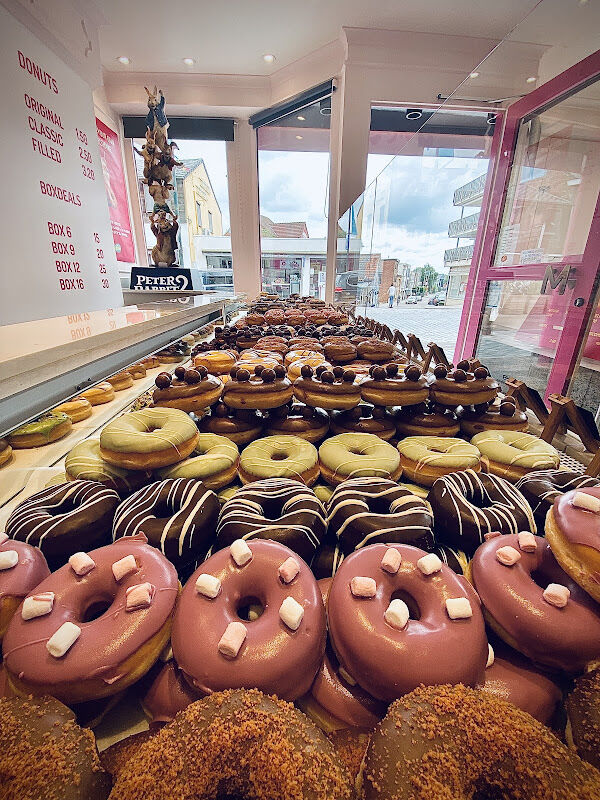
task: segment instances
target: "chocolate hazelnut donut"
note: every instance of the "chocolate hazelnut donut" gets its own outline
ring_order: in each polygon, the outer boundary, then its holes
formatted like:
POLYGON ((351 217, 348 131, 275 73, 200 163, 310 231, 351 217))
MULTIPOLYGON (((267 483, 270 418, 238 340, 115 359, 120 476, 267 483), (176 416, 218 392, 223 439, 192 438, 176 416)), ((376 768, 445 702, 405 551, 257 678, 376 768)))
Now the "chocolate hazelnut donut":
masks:
POLYGON ((528 418, 524 411, 518 410, 514 402, 507 398, 500 401, 496 399, 491 405, 471 406, 458 408, 456 412, 460 422, 461 431, 468 437, 472 437, 481 432, 488 430, 508 430, 528 432, 528 418))
POLYGON ((575 678, 574 687, 567 697, 565 704, 568 720, 566 731, 566 739, 570 747, 576 750, 579 756, 600 770, 600 752, 598 748, 598 743, 600 739, 600 668, 575 678))
POLYGON ((6 533, 10 538, 20 540, 39 548, 45 556, 51 569, 55 569, 63 565, 72 554, 83 549, 88 550, 110 542, 110 531, 115 512, 120 502, 120 498, 116 491, 93 481, 76 480, 49 487, 31 496, 16 507, 10 515, 6 524, 6 533))
POLYGON ((211 433, 228 438, 239 447, 243 446, 260 437, 263 431, 264 419, 256 409, 231 409, 220 401, 211 410, 210 414, 197 421, 197 427, 201 433, 211 433))
POLYGON ((387 367, 379 366, 372 366, 367 377, 360 379, 361 396, 363 400, 380 406, 412 406, 426 401, 429 395, 427 380, 419 368, 414 365, 409 366, 402 372, 397 364, 388 364, 387 367))
POLYGON ((269 414, 265 430, 266 436, 279 435, 291 435, 299 437, 314 444, 321 441, 328 434, 330 423, 329 416, 324 410, 292 402, 284 406, 272 410, 269 414))
POLYGON ((391 342, 386 342, 380 339, 373 337, 369 337, 357 345, 357 354, 358 358, 368 360, 375 363, 386 362, 390 361, 396 353, 396 349, 391 342))
POLYGON ((73 711, 54 698, 49 696, 37 698, 0 698, 0 748, 2 753, 1 784, 3 800, 104 800, 110 795, 112 781, 101 765, 93 732, 77 725, 73 711))
POLYGON ((386 441, 390 440, 396 433, 396 427, 392 416, 382 407, 374 407, 365 404, 361 404, 355 408, 345 411, 331 411, 331 429, 333 434, 350 433, 356 432, 373 434, 386 441))
POLYGON ((204 409, 209 407, 219 400, 223 386, 221 380, 214 375, 208 373, 207 367, 201 366, 196 369, 186 369, 179 366, 175 371, 175 379, 168 373, 160 373, 155 379, 156 388, 153 392, 153 405, 180 409, 186 412, 200 412, 204 409))
POLYGON ((437 365, 429 382, 430 395, 432 400, 440 405, 454 408, 460 406, 465 406, 481 404, 493 401, 499 392, 499 384, 489 374, 488 370, 484 367, 477 367, 473 373, 457 368, 451 373, 442 365, 437 365))
POLYGON ((497 476, 467 470, 449 474, 436 480, 427 496, 434 514, 434 532, 439 541, 461 550, 471 555, 484 540, 486 534, 498 531, 503 534, 515 534, 521 531, 535 532, 536 528, 532 510, 523 495, 511 484, 497 476))
POLYGON ((275 800, 350 800, 352 793, 349 779, 332 745, 320 730, 292 705, 254 690, 240 690, 218 693, 193 703, 177 715, 176 719, 143 745, 118 773, 111 800, 164 800, 168 798, 262 798, 275 800), (197 748, 202 741, 201 754, 197 748))
MULTIPOLYGON (((357 350, 355 346, 348 341, 330 341, 324 343, 324 353, 327 360, 335 364, 346 364, 356 359, 357 355, 357 350)), ((331 337, 337 339, 342 337, 331 337)))
POLYGON ((531 507, 537 524, 537 532, 540 536, 544 536, 544 529, 547 513, 551 509, 556 498, 565 493, 576 489, 593 488, 600 488, 600 479, 567 470, 558 469, 556 470, 545 470, 528 473, 517 482, 516 487, 523 495, 531 507))
POLYGON ((451 409, 444 409, 429 403, 409 406, 398 409, 395 415, 397 432, 400 437, 433 435, 439 437, 456 437, 460 429, 456 414, 451 409))
POLYGON ((419 688, 396 701, 372 735, 357 783, 361 784, 361 797, 368 800, 470 800, 474 797, 515 798, 520 797, 529 800, 579 800, 600 796, 600 773, 568 750, 553 733, 526 713, 506 702, 483 692, 465 687, 444 685, 419 688))
POLYGON ((213 548, 214 552, 230 545, 238 539, 271 539, 285 545, 298 554, 309 564, 324 536, 327 526, 325 510, 311 488, 287 478, 271 478, 253 482, 243 487, 222 507, 216 531, 216 538, 213 548))
POLYGON ((205 556, 212 543, 220 506, 217 496, 199 480, 179 478, 159 481, 141 489, 122 502, 115 514, 112 529, 113 540, 143 532, 151 545, 159 549, 179 570, 205 556))
POLYGON ((291 701, 308 692, 323 657, 326 636, 325 613, 319 587, 307 564, 290 549, 275 541, 254 539, 248 542, 240 540, 209 557, 192 575, 184 587, 176 612, 171 640, 174 656, 187 681, 202 692, 210 693, 229 688, 253 687, 291 701), (244 611, 248 606, 262 608, 255 616, 244 611))
POLYGON ((337 536, 342 552, 346 555, 367 545, 381 542, 410 544, 429 551, 434 547, 433 518, 430 507, 424 500, 399 487, 394 481, 375 477, 362 478, 351 478, 336 486, 327 506, 327 516, 329 531, 337 536))
POLYGON ((303 365, 301 372, 301 377, 295 380, 293 386, 293 394, 301 402, 309 406, 329 410, 345 410, 353 408, 359 404, 361 397, 360 387, 353 371, 338 366, 330 370, 323 365, 318 366, 314 371, 309 365, 303 365))
POLYGON ((254 376, 244 368, 232 370, 231 379, 225 384, 222 395, 223 402, 229 407, 265 410, 279 407, 290 401, 293 395, 292 383, 287 379, 285 369, 281 364, 272 369, 270 368, 255 367, 254 376))

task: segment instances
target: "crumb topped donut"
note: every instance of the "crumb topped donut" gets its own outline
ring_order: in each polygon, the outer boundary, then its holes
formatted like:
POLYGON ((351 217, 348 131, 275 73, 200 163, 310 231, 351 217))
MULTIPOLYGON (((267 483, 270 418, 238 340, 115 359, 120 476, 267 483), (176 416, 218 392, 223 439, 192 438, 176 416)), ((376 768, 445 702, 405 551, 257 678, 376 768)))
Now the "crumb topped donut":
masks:
POLYGON ((517 482, 516 487, 524 496, 532 508, 537 525, 539 535, 544 535, 544 529, 547 513, 551 509, 556 498, 565 493, 577 489, 600 488, 600 479, 579 473, 561 469, 555 470, 545 470, 528 473, 517 482))
POLYGON ((600 773, 568 750, 553 733, 526 713, 503 700, 463 686, 444 685, 419 688, 396 701, 372 736, 358 780, 363 800, 469 800, 474 797, 523 798, 530 800, 580 800, 600 796, 600 773))
POLYGON ((398 447, 402 469, 409 479, 420 485, 431 486, 439 478, 450 473, 465 470, 473 470, 477 472, 481 471, 481 454, 477 447, 458 438, 429 436, 410 436, 399 442, 398 447))
POLYGON ((9 623, 24 597, 46 578, 50 573, 45 557, 39 549, 20 541, 9 539, 5 533, 0 533, 0 644, 7 629, 9 623))
POLYGON ((310 564, 316 550, 324 536, 327 526, 325 510, 312 490, 296 481, 285 478, 271 478, 253 482, 241 488, 223 507, 220 514, 213 551, 229 546, 238 539, 272 539, 286 545, 310 564))
POLYGON ((312 485, 317 479, 320 473, 317 449, 309 442, 297 436, 281 435, 275 435, 262 438, 250 444, 242 451, 239 464, 239 475, 242 483, 248 483, 266 478, 277 477, 291 478, 300 481, 308 486, 312 485))
POLYGON ((474 436, 471 441, 480 451, 488 471, 512 481, 516 483, 521 478, 529 472, 547 469, 555 469, 559 466, 560 458, 558 451, 550 444, 531 434, 516 431, 504 430, 488 430, 474 436))
POLYGON ((598 742, 600 738, 600 667, 575 679, 574 687, 567 697, 565 703, 568 719, 566 734, 566 739, 570 747, 576 750, 579 756, 600 770, 600 753, 598 749, 598 742))
POLYGON ((398 479, 402 472, 399 453, 393 446, 373 434, 363 433, 343 433, 329 438, 319 447, 319 459, 323 478, 332 485, 336 485, 349 478, 362 477, 371 477, 398 479))
POLYGON ((482 613, 472 589, 434 555, 408 545, 375 544, 363 548, 344 559, 335 576, 329 592, 327 607, 330 641, 342 668, 374 697, 389 702, 422 684, 461 683, 475 686, 483 674, 488 655, 488 646, 482 613))
POLYGON ((185 586, 178 604, 171 639, 174 656, 186 679, 194 687, 206 694, 229 688, 254 687, 292 701, 308 691, 320 665, 325 646, 325 613, 319 588, 308 566, 297 554, 278 542, 254 539, 248 542, 240 540, 210 556, 192 575, 185 586), (247 606, 263 609, 254 616, 245 612, 247 606))
POLYGON ((238 690, 219 693, 193 703, 177 715, 176 719, 143 745, 118 774, 111 800, 164 800, 168 797, 191 798, 228 797, 280 800, 350 800, 352 793, 349 777, 340 763, 336 751, 325 735, 303 714, 292 705, 254 690, 238 690), (202 742, 201 756, 198 750, 198 742, 202 742))
POLYGON ((471 555, 490 533, 515 534, 521 531, 536 532, 535 521, 530 506, 518 489, 503 479, 493 475, 467 470, 446 475, 436 480, 427 498, 433 510, 436 536, 440 541, 457 548, 471 555))

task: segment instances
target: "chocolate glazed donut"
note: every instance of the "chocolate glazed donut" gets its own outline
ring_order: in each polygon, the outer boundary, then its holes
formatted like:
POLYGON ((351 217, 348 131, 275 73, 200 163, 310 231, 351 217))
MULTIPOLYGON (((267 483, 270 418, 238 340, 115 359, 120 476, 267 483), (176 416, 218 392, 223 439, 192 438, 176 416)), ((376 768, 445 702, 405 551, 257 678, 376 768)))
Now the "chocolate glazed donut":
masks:
POLYGON ((273 478, 254 482, 243 487, 223 507, 220 515, 213 551, 217 551, 232 544, 236 539, 271 539, 287 546, 310 564, 316 550, 324 537, 327 525, 323 506, 312 490, 297 481, 285 478, 273 478))
POLYGON ((159 549, 178 569, 182 569, 206 555, 211 543, 220 508, 218 497, 199 480, 179 478, 165 480, 151 484, 141 489, 122 502, 115 514, 112 533, 113 540, 143 532, 151 545, 159 549))
POLYGON ((484 540, 486 533, 497 532, 504 534, 515 534, 521 531, 535 532, 536 526, 532 511, 524 496, 509 482, 497 476, 467 470, 449 474, 437 479, 434 483, 427 498, 433 510, 435 535, 438 540, 471 555, 484 540))
POLYGON ((77 480, 50 487, 33 495, 14 509, 6 524, 6 532, 8 536, 38 547, 44 554, 52 571, 66 563, 70 555, 78 551, 94 549, 110 542, 110 530, 115 511, 120 502, 118 493, 94 481, 83 481, 77 480))
POLYGON ((516 484, 516 488, 521 492, 532 508, 537 527, 537 531, 540 536, 544 535, 545 522, 547 513, 552 507, 555 499, 566 492, 576 489, 600 487, 600 479, 574 472, 559 469, 557 470, 543 470, 529 473, 520 479, 516 484))

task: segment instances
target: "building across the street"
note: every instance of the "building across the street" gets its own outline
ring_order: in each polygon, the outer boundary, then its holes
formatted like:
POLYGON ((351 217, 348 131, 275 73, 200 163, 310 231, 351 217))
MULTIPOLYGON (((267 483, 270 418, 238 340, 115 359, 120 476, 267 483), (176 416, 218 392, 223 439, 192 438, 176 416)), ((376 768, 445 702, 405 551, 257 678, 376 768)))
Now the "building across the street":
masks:
POLYGON ((486 178, 486 172, 455 190, 453 201, 453 205, 461 208, 461 217, 451 222, 448 229, 448 236, 456 239, 456 247, 445 250, 444 259, 444 266, 449 268, 448 287, 446 301, 447 305, 461 305, 464 299, 473 253, 473 244, 460 244, 460 239, 474 240, 477 232, 479 217, 479 211, 464 214, 466 208, 479 208, 482 202, 486 178))

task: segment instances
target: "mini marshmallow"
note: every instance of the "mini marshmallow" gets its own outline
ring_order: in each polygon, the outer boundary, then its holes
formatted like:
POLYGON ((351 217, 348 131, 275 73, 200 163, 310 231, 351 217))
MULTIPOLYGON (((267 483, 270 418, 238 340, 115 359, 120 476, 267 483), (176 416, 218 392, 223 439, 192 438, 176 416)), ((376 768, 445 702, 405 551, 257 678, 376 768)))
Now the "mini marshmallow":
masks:
POLYGON ((408 622, 410 616, 408 607, 405 602, 400 599, 393 599, 390 603, 384 614, 385 621, 392 627, 398 630, 404 629, 408 622))
POLYGON ((517 549, 511 546, 502 546, 496 552, 496 557, 497 561, 506 566, 511 566, 520 561, 521 555, 517 549))
POLYGON ((491 531, 493 532, 488 532, 484 534, 484 540, 487 541, 498 537, 502 535, 499 531, 491 531))
POLYGON ((54 599, 54 593, 50 591, 24 598, 21 615, 23 620, 28 620, 48 614, 52 611, 54 599))
POLYGON ((92 558, 86 552, 77 552, 69 557, 68 562, 76 574, 81 577, 87 574, 94 569, 96 565, 92 558))
POLYGON ((6 550, 1 552, 0 553, 0 570, 5 570, 13 568, 18 564, 18 555, 17 551, 13 550, 6 550))
POLYGON ((126 611, 132 611, 142 609, 150 606, 155 593, 155 587, 148 581, 143 583, 131 586, 126 589, 126 611))
POLYGON ((64 623, 58 629, 50 638, 46 644, 46 648, 51 655, 57 658, 62 657, 78 639, 81 633, 81 628, 69 621, 64 623))
POLYGON ((134 555, 128 555, 112 564, 112 571, 116 581, 118 582, 128 575, 138 570, 134 555))
POLYGON ((281 604, 279 611, 280 618, 287 627, 294 631, 298 629, 302 621, 304 614, 304 609, 302 605, 297 602, 293 597, 287 596, 281 604))
POLYGON ((401 566, 402 558, 400 551, 392 547, 388 547, 383 557, 381 563, 381 568, 385 571, 392 574, 396 574, 401 566))
POLYGON ((356 685, 356 681, 344 668, 340 666, 338 670, 340 677, 350 685, 352 686, 356 685))
POLYGON ((468 598, 448 598, 445 602, 447 612, 451 620, 462 619, 467 619, 472 617, 472 608, 468 598))
POLYGON ((237 656, 245 640, 247 633, 246 626, 239 622, 231 622, 227 627, 218 644, 218 650, 224 655, 233 658, 237 656))
POLYGON ((418 568, 424 575, 428 576, 440 571, 442 567, 442 562, 438 556, 432 553, 430 553, 418 559, 416 563, 418 568))
POLYGON ((495 656, 494 651, 492 647, 488 642, 488 656, 486 664, 486 669, 491 667, 493 665, 495 658, 495 656))
POLYGON ((577 491, 571 501, 573 506, 596 513, 600 512, 600 499, 590 494, 577 491))
POLYGON ((239 539, 233 542, 230 547, 230 552, 233 559, 238 566, 243 566, 252 560, 252 552, 245 540, 239 539))
POLYGON ((219 594, 221 590, 221 581, 213 575, 202 573, 197 578, 195 586, 197 592, 202 595, 210 599, 216 598, 219 594))
POLYGON ((299 563, 292 557, 290 557, 279 566, 278 571, 279 576, 284 583, 288 584, 299 574, 300 568, 299 563))
POLYGON ((9 538, 7 534, 4 532, 0 532, 0 545, 4 544, 9 538))
POLYGON ((374 579, 369 577, 364 577, 359 576, 352 578, 350 584, 351 592, 355 597, 370 598, 375 596, 377 587, 374 579))
POLYGON ((518 541, 519 547, 523 552, 532 553, 537 550, 537 542, 533 533, 529 532, 518 532, 518 541))
POLYGON ((566 587, 562 585, 554 583, 550 583, 543 592, 543 597, 546 602, 558 608, 563 608, 566 606, 570 596, 570 590, 566 587))

